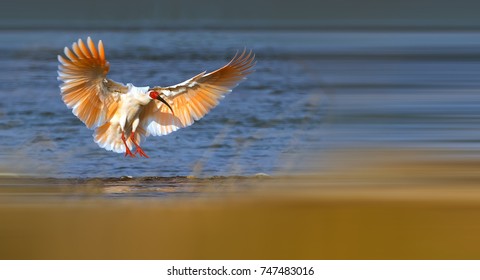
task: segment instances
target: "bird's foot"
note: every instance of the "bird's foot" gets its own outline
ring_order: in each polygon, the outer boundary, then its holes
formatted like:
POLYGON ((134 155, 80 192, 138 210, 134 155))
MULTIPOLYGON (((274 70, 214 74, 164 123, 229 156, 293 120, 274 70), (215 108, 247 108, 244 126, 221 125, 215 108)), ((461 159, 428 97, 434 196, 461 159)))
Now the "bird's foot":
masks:
POLYGON ((125 157, 129 156, 133 158, 136 157, 135 154, 133 154, 131 150, 127 147, 126 148, 126 149, 124 157, 125 157))
POLYGON ((136 157, 131 151, 128 146, 126 142, 126 139, 123 131, 122 130, 121 138, 125 146, 125 153, 124 157, 125 157, 129 156, 133 158, 136 157))
POLYGON ((135 154, 137 154, 137 153, 142 157, 149 158, 143 150, 135 140, 134 136, 135 132, 132 132, 130 136, 130 139, 135 146, 136 150, 135 149, 135 154))
POLYGON ((136 148, 135 154, 137 154, 137 153, 142 157, 149 158, 148 154, 147 156, 146 154, 141 147, 137 145, 136 148))

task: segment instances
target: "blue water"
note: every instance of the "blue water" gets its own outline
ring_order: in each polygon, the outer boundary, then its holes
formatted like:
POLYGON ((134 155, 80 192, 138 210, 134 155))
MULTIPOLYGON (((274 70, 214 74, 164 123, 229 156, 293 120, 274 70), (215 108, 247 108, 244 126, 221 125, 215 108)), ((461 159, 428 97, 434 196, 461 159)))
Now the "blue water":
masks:
POLYGON ((208 176, 251 175, 259 173, 275 174, 306 169, 311 162, 322 162, 323 155, 337 149, 392 147, 403 149, 447 150, 462 156, 478 157, 480 144, 480 32, 376 32, 188 31, 114 31, 81 32, 77 31, 0 31, 0 173, 26 174, 62 178, 141 176, 208 176), (151 158, 129 158, 101 149, 92 141, 92 131, 86 128, 61 101, 56 75, 57 65, 56 56, 74 41, 88 36, 103 40, 111 67, 109 78, 126 83, 167 86, 181 82, 205 70, 213 70, 225 64, 235 52, 245 47, 253 49, 257 56, 256 71, 204 118, 192 126, 162 137, 150 137, 141 145, 151 158))

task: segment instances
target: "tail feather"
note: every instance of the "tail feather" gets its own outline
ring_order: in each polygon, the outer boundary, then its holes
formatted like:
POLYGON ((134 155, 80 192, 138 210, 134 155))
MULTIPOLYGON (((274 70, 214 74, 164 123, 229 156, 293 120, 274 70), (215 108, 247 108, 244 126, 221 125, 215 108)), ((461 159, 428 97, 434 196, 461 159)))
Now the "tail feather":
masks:
MULTIPOLYGON (((103 125, 97 128, 93 134, 94 140, 101 148, 118 153, 122 153, 126 151, 125 146, 121 138, 121 130, 119 124, 113 124, 108 122, 103 125)), ((129 139, 126 144, 131 148, 133 143, 129 139)))
MULTIPOLYGON (((123 153, 126 151, 125 146, 121 137, 121 130, 119 124, 113 124, 110 122, 108 122, 103 125, 97 128, 93 134, 94 140, 101 148, 118 153, 123 153)), ((145 132, 145 130, 141 127, 137 127, 137 133, 135 133, 135 140, 139 145, 145 132)), ((126 133, 125 136, 127 139, 126 143, 130 150, 133 150, 134 145, 129 137, 130 133, 126 133)))

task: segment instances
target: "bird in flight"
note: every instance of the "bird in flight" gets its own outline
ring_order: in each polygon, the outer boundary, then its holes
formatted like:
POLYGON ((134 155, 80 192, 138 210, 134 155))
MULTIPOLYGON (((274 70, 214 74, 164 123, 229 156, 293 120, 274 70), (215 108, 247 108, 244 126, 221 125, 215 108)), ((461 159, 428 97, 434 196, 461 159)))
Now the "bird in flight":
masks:
POLYGON ((130 83, 125 84, 113 81, 107 77, 109 66, 102 41, 96 46, 89 36, 86 44, 80 39, 73 44, 71 49, 65 47, 64 51, 65 57, 59 55, 58 78, 61 83, 60 88, 63 101, 82 122, 90 129, 95 129, 93 136, 96 143, 104 149, 118 153, 125 153, 125 156, 135 157, 137 155, 149 158, 140 146, 141 141, 149 135, 156 136, 166 135, 181 128, 189 126, 200 119, 218 104, 220 100, 252 72, 255 64, 254 54, 245 50, 240 54, 237 53, 228 64, 210 73, 203 72, 179 84, 165 87, 157 86, 137 87, 130 83))

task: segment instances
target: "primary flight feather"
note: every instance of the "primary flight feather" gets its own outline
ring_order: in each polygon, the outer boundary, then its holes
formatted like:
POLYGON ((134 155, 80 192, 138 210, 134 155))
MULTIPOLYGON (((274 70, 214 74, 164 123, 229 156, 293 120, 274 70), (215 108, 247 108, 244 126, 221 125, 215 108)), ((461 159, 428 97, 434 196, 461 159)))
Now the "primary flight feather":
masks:
POLYGON ((136 87, 130 83, 124 84, 112 80, 107 77, 109 66, 101 39, 96 47, 89 36, 86 44, 80 39, 72 45, 71 50, 66 46, 64 50, 65 58, 59 54, 58 79, 62 82, 60 86, 63 101, 72 111, 88 128, 95 129, 94 140, 99 146, 107 150, 133 157, 137 154, 144 157, 148 157, 140 146, 142 139, 150 135, 156 136, 165 135, 187 126, 200 119, 219 103, 221 99, 249 74, 253 72, 254 60, 254 53, 243 51, 240 55, 236 55, 228 64, 210 73, 203 72, 179 84, 167 87, 155 86, 136 87))

